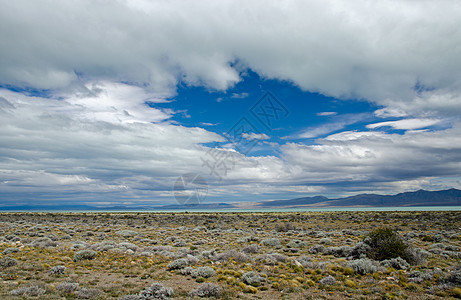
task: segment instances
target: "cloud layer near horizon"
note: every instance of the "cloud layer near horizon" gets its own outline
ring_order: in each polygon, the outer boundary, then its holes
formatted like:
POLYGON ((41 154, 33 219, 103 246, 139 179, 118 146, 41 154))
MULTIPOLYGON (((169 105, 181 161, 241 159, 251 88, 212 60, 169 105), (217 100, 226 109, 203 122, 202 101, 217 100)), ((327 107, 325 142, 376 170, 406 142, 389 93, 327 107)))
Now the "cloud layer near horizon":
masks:
MULTIPOLYGON (((223 182, 217 182, 211 196, 322 192, 328 187, 334 193, 334 183, 341 191, 399 191, 421 187, 438 188, 461 185, 457 180, 461 159, 461 129, 458 118, 461 113, 461 4, 457 1, 351 1, 343 3, 336 1, 201 1, 197 2, 179 1, 4 1, 0 13, 0 86, 26 91, 21 93, 0 88, 2 181, 0 185, 4 198, 16 201, 14 190, 50 198, 51 192, 71 198, 88 191, 87 199, 94 199, 103 194, 130 200, 170 197, 172 184, 178 175, 203 169, 201 159, 209 149, 202 144, 223 140, 222 136, 201 128, 186 128, 170 121, 175 111, 157 108, 156 104, 171 101, 179 84, 225 91, 243 79, 241 73, 250 69, 262 77, 288 81, 304 90, 338 98, 370 101, 382 107, 374 114, 379 117, 396 117, 405 119, 370 124, 366 132, 342 132, 318 140, 316 145, 288 143, 279 147, 279 156, 246 156, 236 153, 236 165, 223 182), (28 96, 28 89, 47 89, 50 96, 28 96), (406 131, 403 135, 381 131, 386 126, 406 131), (429 132, 425 127, 448 122, 448 126, 429 132)), ((300 136, 310 138, 342 129, 358 116, 352 115, 341 121, 305 131, 300 136)))

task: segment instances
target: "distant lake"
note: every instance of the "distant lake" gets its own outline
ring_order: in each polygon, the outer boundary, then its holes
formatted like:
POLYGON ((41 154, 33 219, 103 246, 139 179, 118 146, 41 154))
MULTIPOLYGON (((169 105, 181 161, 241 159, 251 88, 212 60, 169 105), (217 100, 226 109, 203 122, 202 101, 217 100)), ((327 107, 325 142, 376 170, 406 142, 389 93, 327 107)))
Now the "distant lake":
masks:
POLYGON ((280 212, 348 212, 346 211, 355 212, 380 211, 461 211, 461 206, 418 206, 416 207, 345 207, 323 208, 292 208, 270 209, 171 209, 167 210, 163 209, 155 210, 126 209, 120 210, 31 210, 1 211, 2 212, 39 212, 62 213, 138 213, 173 213, 192 212, 215 213, 225 212, 228 213, 251 212, 258 212, 262 213, 267 212, 271 212, 275 213, 280 212))

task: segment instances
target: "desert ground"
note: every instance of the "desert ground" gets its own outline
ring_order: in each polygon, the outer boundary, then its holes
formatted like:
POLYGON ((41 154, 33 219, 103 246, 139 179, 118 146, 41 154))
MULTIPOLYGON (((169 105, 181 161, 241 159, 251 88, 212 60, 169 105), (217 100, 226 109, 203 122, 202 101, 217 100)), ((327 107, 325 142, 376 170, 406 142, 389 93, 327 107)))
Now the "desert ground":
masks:
POLYGON ((439 212, 323 212, 275 213, 20 213, 0 213, 0 299, 6 299, 189 299, 202 298, 237 299, 436 299, 461 298, 461 211, 443 211, 439 212))

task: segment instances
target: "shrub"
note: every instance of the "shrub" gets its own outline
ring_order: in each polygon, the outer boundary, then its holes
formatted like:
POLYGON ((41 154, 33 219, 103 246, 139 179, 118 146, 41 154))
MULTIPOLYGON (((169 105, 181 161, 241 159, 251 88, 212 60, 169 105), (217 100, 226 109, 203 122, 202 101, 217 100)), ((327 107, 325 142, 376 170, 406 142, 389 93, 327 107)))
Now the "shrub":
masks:
POLYGON ((73 260, 76 262, 82 260, 91 260, 95 258, 97 254, 98 253, 92 250, 81 250, 74 254, 74 256, 73 260))
POLYGON ((274 238, 266 238, 268 239, 263 239, 261 242, 262 245, 267 246, 281 246, 281 244, 279 240, 280 239, 274 238))
POLYGON ((50 269, 49 272, 50 275, 55 275, 64 274, 66 270, 66 267, 61 265, 59 266, 55 266, 50 269))
POLYGON ((348 263, 348 267, 351 267, 354 271, 356 273, 363 275, 376 272, 381 269, 380 268, 379 263, 375 261, 367 259, 360 259, 356 260, 353 260, 348 263))
POLYGON ((121 300, 139 300, 141 299, 139 295, 128 295, 124 296, 118 299, 121 300))
POLYGON ((17 260, 9 257, 5 257, 0 259, 0 267, 1 269, 5 269, 11 267, 12 267, 18 264, 17 260))
POLYGON ((408 261, 408 257, 406 251, 408 247, 404 242, 402 237, 398 233, 392 229, 388 227, 381 227, 370 232, 368 236, 363 241, 370 246, 367 256, 372 259, 381 261, 384 260, 400 257, 408 261))
POLYGON ((332 243, 332 240, 330 238, 326 237, 319 240, 320 244, 329 245, 333 244, 332 243))
POLYGON ((14 296, 33 297, 38 297, 46 293, 45 289, 42 288, 37 285, 33 285, 28 287, 23 287, 10 291, 10 295, 14 296))
POLYGON ((241 250, 241 252, 246 253, 258 253, 259 251, 260 250, 258 245, 256 244, 252 244, 250 245, 249 245, 245 247, 241 250))
POLYGON ((200 267, 191 271, 191 276, 194 278, 200 277, 207 278, 214 276, 216 273, 216 272, 213 268, 206 266, 204 267, 200 267))
POLYGON ((79 288, 75 293, 76 296, 81 299, 90 299, 99 297, 103 294, 102 293, 99 289, 93 288, 79 288))
POLYGON ((51 247, 55 247, 59 244, 47 237, 41 237, 39 238, 38 238, 30 244, 34 247, 47 248, 51 247))
POLYGON ((332 276, 330 276, 332 275, 328 276, 324 278, 323 278, 318 282, 321 284, 328 285, 332 285, 336 283, 336 279, 332 276))
POLYGON ((206 298, 213 297, 218 298, 220 297, 222 293, 222 289, 219 285, 211 283, 203 283, 195 290, 191 291, 189 295, 191 297, 208 297, 206 298))
POLYGON ((189 267, 184 267, 186 268, 182 268, 180 271, 181 274, 184 275, 190 275, 194 269, 195 268, 189 267))
POLYGON ((408 247, 406 251, 408 262, 413 265, 420 265, 425 263, 427 258, 427 257, 431 256, 431 253, 425 250, 420 248, 416 248, 408 247))
POLYGON ((141 291, 139 295, 140 299, 144 300, 159 299, 167 299, 172 296, 173 296, 174 292, 173 289, 172 289, 168 287, 164 287, 161 283, 157 282, 154 282, 151 286, 146 288, 142 291, 141 291))
POLYGON ((137 236, 138 234, 138 232, 130 230, 121 230, 114 233, 116 234, 126 238, 129 237, 137 236))
POLYGON ((167 270, 172 270, 181 269, 187 266, 188 265, 188 261, 185 259, 177 259, 168 264, 167 268, 169 269, 167 270))
POLYGON ((303 241, 299 240, 291 240, 287 245, 287 247, 292 248, 299 248, 306 247, 307 245, 307 243, 303 241))
POLYGON ((461 286, 461 269, 456 269, 451 272, 451 274, 447 277, 446 281, 455 285, 460 286, 461 286))
POLYGON ((3 255, 7 255, 12 253, 16 253, 20 251, 20 249, 16 248, 8 248, 4 249, 2 253, 3 255))
POLYGON ((325 251, 325 247, 322 245, 317 245, 319 244, 315 245, 309 249, 309 253, 314 254, 321 253, 325 251))
POLYGON ((67 294, 71 293, 75 291, 79 288, 79 284, 77 283, 68 282, 64 282, 57 285, 56 288, 57 290, 67 294))
POLYGON ((397 270, 405 270, 409 268, 410 267, 409 263, 405 260, 399 257, 395 258, 394 258, 387 260, 385 260, 381 261, 381 265, 385 267, 391 267, 397 270))
POLYGON ((242 281, 247 284, 250 285, 255 286, 259 286, 260 283, 265 281, 265 278, 261 276, 255 272, 253 270, 242 275, 242 281))
POLYGON ((349 256, 350 256, 356 259, 363 258, 365 258, 368 251, 371 249, 370 246, 362 241, 360 241, 353 247, 352 248, 349 254, 349 256))
POLYGON ((229 251, 215 255, 213 258, 214 261, 225 261, 231 258, 239 262, 245 262, 249 260, 250 259, 249 256, 244 253, 237 251, 234 249, 229 251))

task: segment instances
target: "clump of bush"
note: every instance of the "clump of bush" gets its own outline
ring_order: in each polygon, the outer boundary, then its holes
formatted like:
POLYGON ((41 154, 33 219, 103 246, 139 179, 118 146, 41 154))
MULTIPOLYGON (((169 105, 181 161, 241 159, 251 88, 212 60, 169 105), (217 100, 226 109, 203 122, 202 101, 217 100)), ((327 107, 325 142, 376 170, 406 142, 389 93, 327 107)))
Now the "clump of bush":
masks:
POLYGON ((332 276, 330 275, 326 277, 321 279, 319 282, 320 284, 327 285, 332 285, 336 283, 336 279, 332 276))
POLYGON ((266 238, 268 239, 263 239, 261 242, 262 245, 267 246, 273 246, 277 247, 282 245, 281 244, 278 238, 266 238))
POLYGON ((138 235, 138 232, 130 230, 121 230, 114 233, 116 234, 126 238, 136 236, 138 235))
POLYGON ((404 241, 402 237, 394 230, 388 227, 380 227, 370 232, 367 237, 362 241, 369 246, 366 253, 366 256, 375 260, 382 261, 400 257, 409 263, 414 264, 421 262, 421 253, 417 253, 408 245, 404 241))
POLYGON ((83 260, 90 260, 94 259, 97 255, 97 252, 96 252, 92 250, 81 250, 74 254, 74 258, 73 259, 75 262, 83 260))
POLYGON ((206 297, 208 298, 213 297, 218 298, 220 297, 222 293, 222 289, 219 285, 211 283, 203 283, 195 290, 191 291, 189 295, 191 297, 206 297))
POLYGON ((18 248, 6 248, 2 253, 3 255, 7 255, 12 253, 16 253, 20 251, 20 249, 18 248))
POLYGON ((21 287, 17 289, 10 291, 10 295, 14 296, 33 297, 38 297, 43 295, 44 293, 45 295, 46 290, 37 285, 34 285, 26 287, 21 287))
POLYGON ((103 294, 101 290, 94 288, 79 288, 75 293, 76 296, 81 299, 88 299, 97 298, 101 296, 103 294))
POLYGON ((399 257, 395 258, 381 261, 381 265, 385 267, 391 267, 397 270, 405 270, 409 268, 410 267, 409 263, 405 260, 399 257))
POLYGON ((146 288, 142 291, 141 291, 139 295, 140 299, 144 300, 157 299, 167 299, 172 296, 174 295, 174 293, 173 289, 168 287, 164 287, 161 283, 157 282, 154 282, 151 286, 146 288))
POLYGON ((50 275, 57 275, 64 274, 66 270, 66 267, 61 265, 59 266, 55 266, 50 269, 49 272, 50 275))
POLYGON ((0 269, 6 269, 14 266, 18 264, 17 260, 9 257, 5 257, 0 259, 0 269))
POLYGON ((299 240, 291 240, 287 245, 287 247, 292 248, 299 248, 306 247, 307 245, 307 243, 303 241, 299 240))
POLYGON ((259 286, 263 281, 264 283, 266 279, 257 273, 253 271, 251 271, 242 275, 242 281, 247 284, 250 285, 255 286, 259 286))
POLYGON ((241 252, 246 253, 258 253, 259 251, 260 250, 258 245, 256 244, 252 244, 250 245, 249 245, 245 247, 241 250, 241 252))
POLYGON ((381 270, 380 264, 376 261, 370 260, 371 259, 362 258, 364 259, 353 260, 348 263, 348 267, 352 268, 353 269, 355 273, 363 275, 378 272, 376 271, 381 270))
POLYGON ((182 258, 180 259, 175 260, 168 264, 167 268, 169 269, 167 270, 174 270, 181 269, 187 266, 188 265, 188 261, 185 259, 182 258))
POLYGON ((217 273, 216 272, 213 268, 206 266, 205 267, 201 267, 191 270, 191 273, 190 273, 193 278, 203 277, 204 278, 208 278, 213 276, 217 273))
POLYGON ((69 294, 75 291, 79 288, 79 283, 71 282, 65 282, 58 284, 56 287, 57 290, 64 293, 69 294))

